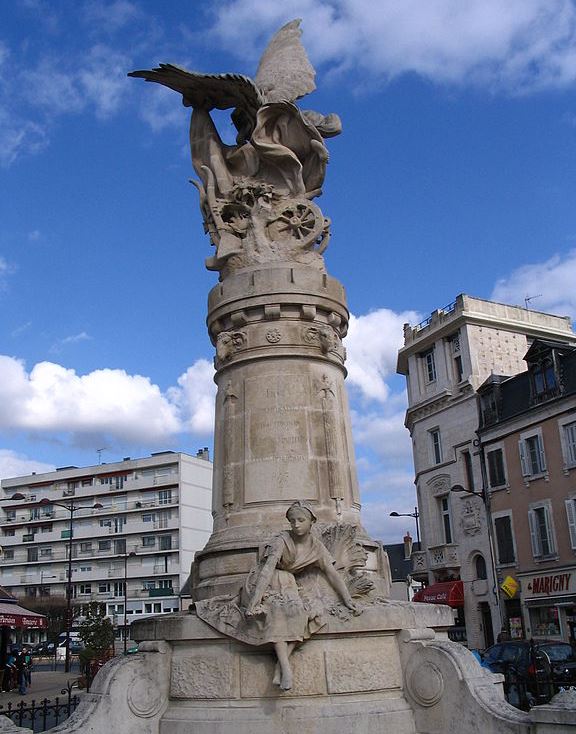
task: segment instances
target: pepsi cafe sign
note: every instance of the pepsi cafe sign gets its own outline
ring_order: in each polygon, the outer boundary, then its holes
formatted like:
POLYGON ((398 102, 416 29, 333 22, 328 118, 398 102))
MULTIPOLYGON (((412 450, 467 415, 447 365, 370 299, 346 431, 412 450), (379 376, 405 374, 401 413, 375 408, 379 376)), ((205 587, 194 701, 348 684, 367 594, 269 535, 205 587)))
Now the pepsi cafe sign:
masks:
POLYGON ((525 597, 551 597, 575 593, 574 578, 574 574, 570 572, 560 572, 558 573, 552 573, 535 575, 528 577, 524 580, 523 586, 526 590, 525 597))

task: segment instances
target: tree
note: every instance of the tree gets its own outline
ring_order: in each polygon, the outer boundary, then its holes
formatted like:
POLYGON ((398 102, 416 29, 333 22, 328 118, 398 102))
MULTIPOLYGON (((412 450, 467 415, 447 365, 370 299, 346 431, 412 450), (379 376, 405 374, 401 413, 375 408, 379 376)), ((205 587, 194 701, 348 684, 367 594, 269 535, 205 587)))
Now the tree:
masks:
POLYGON ((84 620, 79 626, 79 636, 85 646, 90 658, 98 657, 99 658, 105 657, 113 646, 114 638, 114 630, 110 619, 106 617, 105 605, 103 605, 98 602, 91 602, 86 606, 84 620))

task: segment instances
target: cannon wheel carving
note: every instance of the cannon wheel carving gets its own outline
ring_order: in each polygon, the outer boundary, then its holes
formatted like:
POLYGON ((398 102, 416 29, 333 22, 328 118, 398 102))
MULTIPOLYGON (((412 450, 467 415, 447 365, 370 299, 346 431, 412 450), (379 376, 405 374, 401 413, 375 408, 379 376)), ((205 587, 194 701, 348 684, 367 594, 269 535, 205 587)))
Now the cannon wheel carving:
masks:
POLYGON ((306 199, 296 199, 290 202, 283 202, 275 210, 273 215, 268 224, 268 234, 271 240, 287 242, 303 249, 312 247, 322 239, 325 222, 324 216, 318 206, 306 199))

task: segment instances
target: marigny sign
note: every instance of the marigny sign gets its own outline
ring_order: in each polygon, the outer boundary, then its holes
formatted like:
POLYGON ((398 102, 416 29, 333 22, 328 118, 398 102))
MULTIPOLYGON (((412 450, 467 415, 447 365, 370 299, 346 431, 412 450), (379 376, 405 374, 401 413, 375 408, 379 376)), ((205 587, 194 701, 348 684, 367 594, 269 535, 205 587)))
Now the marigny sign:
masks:
POLYGON ((528 582, 526 587, 530 596, 551 596, 565 594, 574 590, 572 573, 559 573, 555 574, 536 575, 527 579, 528 582))

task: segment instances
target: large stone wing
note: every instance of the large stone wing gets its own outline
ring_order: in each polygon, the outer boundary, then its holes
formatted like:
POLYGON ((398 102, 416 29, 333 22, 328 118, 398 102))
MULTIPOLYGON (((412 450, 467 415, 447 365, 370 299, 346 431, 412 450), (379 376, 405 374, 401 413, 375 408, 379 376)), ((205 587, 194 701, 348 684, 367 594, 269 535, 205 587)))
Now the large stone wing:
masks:
POLYGON ((260 91, 266 103, 284 101, 294 101, 315 90, 315 71, 310 62, 301 41, 300 19, 296 19, 283 26, 274 36, 268 45, 261 59, 255 79, 256 85, 260 91))
POLYGON ((175 65, 163 63, 151 70, 139 70, 130 72, 128 76, 132 77, 143 78, 147 81, 159 83, 182 94, 184 106, 224 109, 235 108, 240 108, 253 115, 262 104, 262 98, 252 79, 238 74, 225 74, 217 75, 192 72, 175 65))

